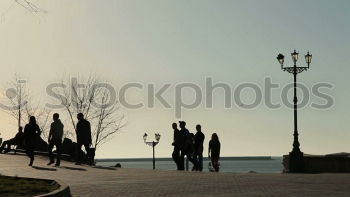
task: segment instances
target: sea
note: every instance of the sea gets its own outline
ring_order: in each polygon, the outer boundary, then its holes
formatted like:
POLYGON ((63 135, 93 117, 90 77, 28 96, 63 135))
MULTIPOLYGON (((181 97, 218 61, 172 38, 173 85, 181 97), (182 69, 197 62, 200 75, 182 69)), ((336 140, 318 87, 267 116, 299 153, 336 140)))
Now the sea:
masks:
MULTIPOLYGON (((283 170, 282 157, 265 156, 263 157, 257 156, 259 157, 222 157, 220 160, 220 172, 246 173, 281 173, 283 170)), ((122 168, 131 168, 152 169, 153 165, 152 158, 129 158, 127 159, 96 159, 96 165, 106 167, 112 167, 119 163, 122 168)), ((161 170, 176 170, 176 166, 174 162, 171 158, 157 158, 156 161, 156 169, 161 170)), ((203 171, 209 171, 209 162, 208 158, 204 158, 203 165, 203 171)), ((191 164, 189 161, 189 169, 193 169, 191 164)))

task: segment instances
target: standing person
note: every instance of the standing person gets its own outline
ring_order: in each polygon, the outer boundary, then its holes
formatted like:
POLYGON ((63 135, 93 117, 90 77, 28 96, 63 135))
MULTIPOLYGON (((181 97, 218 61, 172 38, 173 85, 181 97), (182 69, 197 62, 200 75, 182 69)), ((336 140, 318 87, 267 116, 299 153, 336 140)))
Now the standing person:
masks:
POLYGON ((37 140, 41 133, 40 129, 36 122, 36 120, 34 116, 31 116, 28 125, 27 123, 24 129, 24 137, 25 143, 26 153, 30 159, 29 167, 33 165, 34 157, 34 152, 37 140))
POLYGON ((216 172, 220 171, 219 170, 219 165, 220 151, 221 145, 217 134, 215 133, 213 133, 211 139, 209 143, 209 147, 208 152, 209 157, 211 160, 212 165, 216 172))
POLYGON ((77 116, 78 122, 76 127, 77 145, 77 159, 75 164, 78 165, 82 164, 81 163, 81 147, 84 145, 85 150, 87 155, 89 155, 90 146, 92 143, 91 133, 91 129, 90 122, 85 119, 83 114, 81 113, 80 112, 77 116))
POLYGON ((181 136, 181 140, 183 144, 181 149, 181 153, 180 160, 181 170, 184 170, 184 156, 195 166, 197 165, 195 160, 194 159, 194 134, 189 132, 187 128, 186 127, 186 122, 182 121, 179 121, 181 130, 180 129, 181 136))
POLYGON ((179 164, 180 170, 184 170, 185 168, 184 161, 185 163, 184 158, 186 154, 187 145, 186 141, 188 134, 189 136, 189 131, 185 128, 186 124, 187 123, 183 121, 179 121, 180 132, 179 137, 179 145, 181 153, 180 154, 179 164))
POLYGON ((196 127, 197 133, 196 131, 195 138, 195 152, 194 159, 196 160, 197 166, 196 165, 195 170, 202 171, 203 169, 203 145, 205 137, 201 129, 201 125, 198 124, 196 127))
POLYGON ((60 120, 59 118, 59 114, 58 113, 54 113, 56 114, 53 114, 53 121, 51 124, 48 141, 49 143, 48 149, 50 161, 47 165, 50 165, 54 163, 54 157, 52 151, 53 147, 56 146, 56 151, 57 157, 55 166, 58 167, 60 166, 61 147, 62 143, 63 131, 64 126, 60 120))
POLYGON ((181 168, 180 163, 180 159, 181 143, 181 135, 176 123, 174 123, 173 122, 172 127, 174 131, 174 142, 172 144, 174 147, 173 154, 172 152, 172 157, 177 166, 177 170, 180 170, 181 168))

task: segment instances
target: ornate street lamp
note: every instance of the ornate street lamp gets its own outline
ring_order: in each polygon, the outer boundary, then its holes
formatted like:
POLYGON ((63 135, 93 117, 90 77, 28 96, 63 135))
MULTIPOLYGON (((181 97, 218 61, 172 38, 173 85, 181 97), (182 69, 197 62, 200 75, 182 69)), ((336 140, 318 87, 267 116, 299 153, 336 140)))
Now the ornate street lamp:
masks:
POLYGON ((289 153, 289 171, 292 172, 303 172, 304 165, 303 152, 301 152, 300 148, 300 144, 298 139, 298 135, 297 112, 297 101, 298 103, 297 96, 297 74, 298 74, 309 69, 310 63, 311 63, 312 55, 308 52, 305 56, 305 60, 307 64, 307 67, 300 67, 296 65, 297 60, 298 62, 298 57, 299 53, 297 53, 295 49, 291 54, 294 65, 291 67, 284 67, 284 55, 280 54, 278 54, 277 59, 281 65, 281 69, 290 73, 293 74, 294 78, 294 96, 293 100, 294 106, 294 133, 293 148, 292 152, 289 153))
POLYGON ((143 139, 145 143, 146 144, 150 146, 152 146, 153 152, 153 169, 155 169, 155 146, 159 143, 161 135, 159 133, 155 133, 155 137, 156 141, 151 141, 147 142, 147 138, 148 136, 146 132, 143 137, 143 139))

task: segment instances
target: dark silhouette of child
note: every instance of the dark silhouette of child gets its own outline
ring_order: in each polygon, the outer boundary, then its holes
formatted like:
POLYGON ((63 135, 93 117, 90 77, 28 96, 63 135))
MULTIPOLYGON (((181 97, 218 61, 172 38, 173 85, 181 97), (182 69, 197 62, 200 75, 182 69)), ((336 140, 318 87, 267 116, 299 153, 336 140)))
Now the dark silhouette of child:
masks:
POLYGON ((0 148, 0 152, 1 154, 4 150, 4 154, 5 153, 9 152, 11 149, 11 145, 13 145, 22 146, 23 144, 23 134, 24 136, 23 132, 23 128, 21 127, 19 127, 18 132, 15 136, 15 137, 3 142, 3 143, 0 148))
POLYGON ((36 120, 34 116, 31 116, 28 125, 27 123, 24 129, 24 137, 26 152, 30 160, 29 166, 31 166, 33 165, 34 157, 34 151, 36 146, 37 138, 40 136, 41 132, 39 127, 36 122, 36 120))
POLYGON ((211 139, 209 143, 209 147, 208 152, 209 157, 211 160, 212 165, 216 172, 220 171, 219 170, 219 166, 220 152, 221 145, 217 134, 215 133, 213 133, 211 139))

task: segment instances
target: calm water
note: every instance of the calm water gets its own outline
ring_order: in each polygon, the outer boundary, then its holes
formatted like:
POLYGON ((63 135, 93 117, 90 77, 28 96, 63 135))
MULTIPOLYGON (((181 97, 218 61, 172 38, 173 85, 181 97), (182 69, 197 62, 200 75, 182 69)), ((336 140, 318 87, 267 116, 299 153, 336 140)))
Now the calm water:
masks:
MULTIPOLYGON (((221 172, 226 172, 245 173, 253 171, 260 173, 278 173, 282 172, 283 168, 282 163, 282 157, 272 157, 271 160, 228 160, 220 161, 221 164, 220 169, 221 172)), ((120 160, 103 162, 97 162, 97 166, 98 165, 106 167, 115 166, 116 163, 120 163, 122 166, 122 168, 133 168, 152 169, 152 161, 150 158, 149 160, 137 161, 124 161, 120 160)), ((173 161, 169 159, 170 160, 164 161, 156 161, 156 169, 167 170, 175 170, 176 167, 173 161)), ((208 161, 204 161, 203 167, 204 171, 208 171, 208 161)), ((193 167, 190 163, 190 169, 193 167)))

